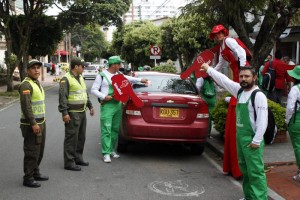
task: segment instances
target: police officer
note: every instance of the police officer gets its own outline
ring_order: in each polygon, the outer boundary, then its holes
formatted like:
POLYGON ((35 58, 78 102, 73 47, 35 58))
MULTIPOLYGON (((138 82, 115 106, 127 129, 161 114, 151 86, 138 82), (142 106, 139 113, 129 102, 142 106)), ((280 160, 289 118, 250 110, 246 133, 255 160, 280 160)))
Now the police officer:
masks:
POLYGON ((92 104, 86 91, 86 86, 82 74, 85 64, 80 58, 76 57, 71 60, 71 68, 70 72, 66 73, 60 82, 59 99, 59 104, 58 109, 62 114, 62 119, 65 124, 64 154, 64 167, 66 170, 79 171, 82 169, 77 165, 85 166, 89 166, 89 163, 83 160, 83 155, 84 145, 86 137, 86 108, 88 107, 90 111, 90 115, 93 116, 94 114, 94 110, 92 104))
POLYGON ((21 113, 20 126, 23 138, 24 138, 24 171, 23 184, 24 186, 36 188, 42 186, 37 181, 45 181, 49 179, 49 177, 41 174, 39 168, 39 166, 43 157, 45 142, 46 133, 45 114, 45 94, 43 89, 38 80, 40 73, 42 63, 34 59, 29 62, 27 66, 27 76, 20 85, 19 89, 21 109, 21 113))

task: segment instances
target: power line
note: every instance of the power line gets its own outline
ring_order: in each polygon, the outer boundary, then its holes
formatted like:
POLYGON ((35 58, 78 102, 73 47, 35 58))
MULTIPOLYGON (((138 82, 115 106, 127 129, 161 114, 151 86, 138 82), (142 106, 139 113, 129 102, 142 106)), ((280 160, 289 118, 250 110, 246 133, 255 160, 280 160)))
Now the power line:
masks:
POLYGON ((169 3, 170 0, 165 0, 156 10, 151 13, 151 15, 155 13, 162 8, 165 4, 169 3))

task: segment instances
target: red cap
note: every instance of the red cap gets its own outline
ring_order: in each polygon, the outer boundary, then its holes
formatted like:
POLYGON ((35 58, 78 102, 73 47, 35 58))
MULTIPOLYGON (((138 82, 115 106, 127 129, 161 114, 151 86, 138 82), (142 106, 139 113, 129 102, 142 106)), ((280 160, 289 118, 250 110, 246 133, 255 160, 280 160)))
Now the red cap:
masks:
POLYGON ((229 32, 228 31, 223 25, 218 25, 214 26, 210 34, 209 33, 209 37, 211 40, 215 40, 214 39, 215 34, 220 32, 223 31, 225 36, 228 36, 229 32))

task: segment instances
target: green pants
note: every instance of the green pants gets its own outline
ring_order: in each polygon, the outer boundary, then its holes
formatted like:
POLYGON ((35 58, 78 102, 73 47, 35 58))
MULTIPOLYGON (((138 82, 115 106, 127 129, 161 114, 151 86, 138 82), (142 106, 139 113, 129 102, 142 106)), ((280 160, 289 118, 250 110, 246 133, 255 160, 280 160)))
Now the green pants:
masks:
POLYGON ((207 97, 204 95, 202 95, 203 98, 206 102, 208 106, 209 112, 209 131, 208 136, 210 136, 212 125, 212 111, 215 107, 216 101, 216 96, 211 97, 207 97))
POLYGON ((46 123, 41 123, 43 124, 39 124, 39 125, 41 129, 41 134, 39 135, 34 134, 31 126, 29 125, 25 125, 21 124, 20 126, 23 138, 24 138, 23 151, 24 149, 24 159, 23 163, 24 175, 23 179, 32 179, 34 175, 38 175, 40 174, 39 170, 39 166, 42 160, 44 152, 46 133, 46 123))
POLYGON ((295 155, 298 168, 300 169, 300 111, 297 111, 296 116, 297 114, 295 124, 294 121, 295 114, 293 115, 291 119, 288 127, 288 131, 290 135, 291 140, 295 155))
POLYGON ((69 123, 65 123, 65 129, 64 150, 64 166, 66 167, 70 167, 74 166, 76 161, 83 161, 82 155, 83 155, 84 146, 86 137, 86 113, 84 112, 71 112, 69 113, 70 119, 71 119, 69 123))
POLYGON ((101 115, 100 119, 101 131, 101 135, 102 153, 103 155, 107 154, 111 154, 115 150, 119 132, 120 127, 121 115, 121 103, 118 102, 114 100, 113 100, 109 102, 104 103, 106 104, 101 105, 101 115))

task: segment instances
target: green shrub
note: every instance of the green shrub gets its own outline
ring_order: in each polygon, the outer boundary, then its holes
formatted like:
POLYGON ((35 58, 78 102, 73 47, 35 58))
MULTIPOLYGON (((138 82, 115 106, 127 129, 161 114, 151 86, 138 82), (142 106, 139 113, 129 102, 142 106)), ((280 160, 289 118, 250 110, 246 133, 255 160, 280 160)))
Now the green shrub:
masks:
POLYGON ((224 135, 225 129, 226 117, 228 108, 228 104, 224 99, 226 98, 224 97, 233 96, 227 92, 224 93, 224 94, 220 96, 219 100, 217 102, 215 107, 212 111, 212 119, 214 123, 214 128, 222 135, 224 135))
POLYGON ((157 66, 151 69, 151 71, 167 72, 168 73, 176 73, 176 70, 174 66, 169 64, 162 64, 164 65, 157 66))
POLYGON ((287 129, 285 123, 285 118, 286 108, 283 108, 281 105, 270 100, 268 100, 268 105, 270 108, 274 115, 275 121, 278 131, 286 131, 287 129))
MULTIPOLYGON (((212 112, 212 119, 214 122, 214 128, 222 135, 224 135, 225 129, 226 118, 228 106, 228 102, 227 104, 224 99, 228 96, 232 96, 232 95, 228 93, 224 93, 219 99, 213 111, 212 112)), ((275 121, 278 131, 286 131, 285 118, 286 109, 280 106, 281 105, 270 100, 268 100, 268 105, 273 113, 274 115, 275 121)))

